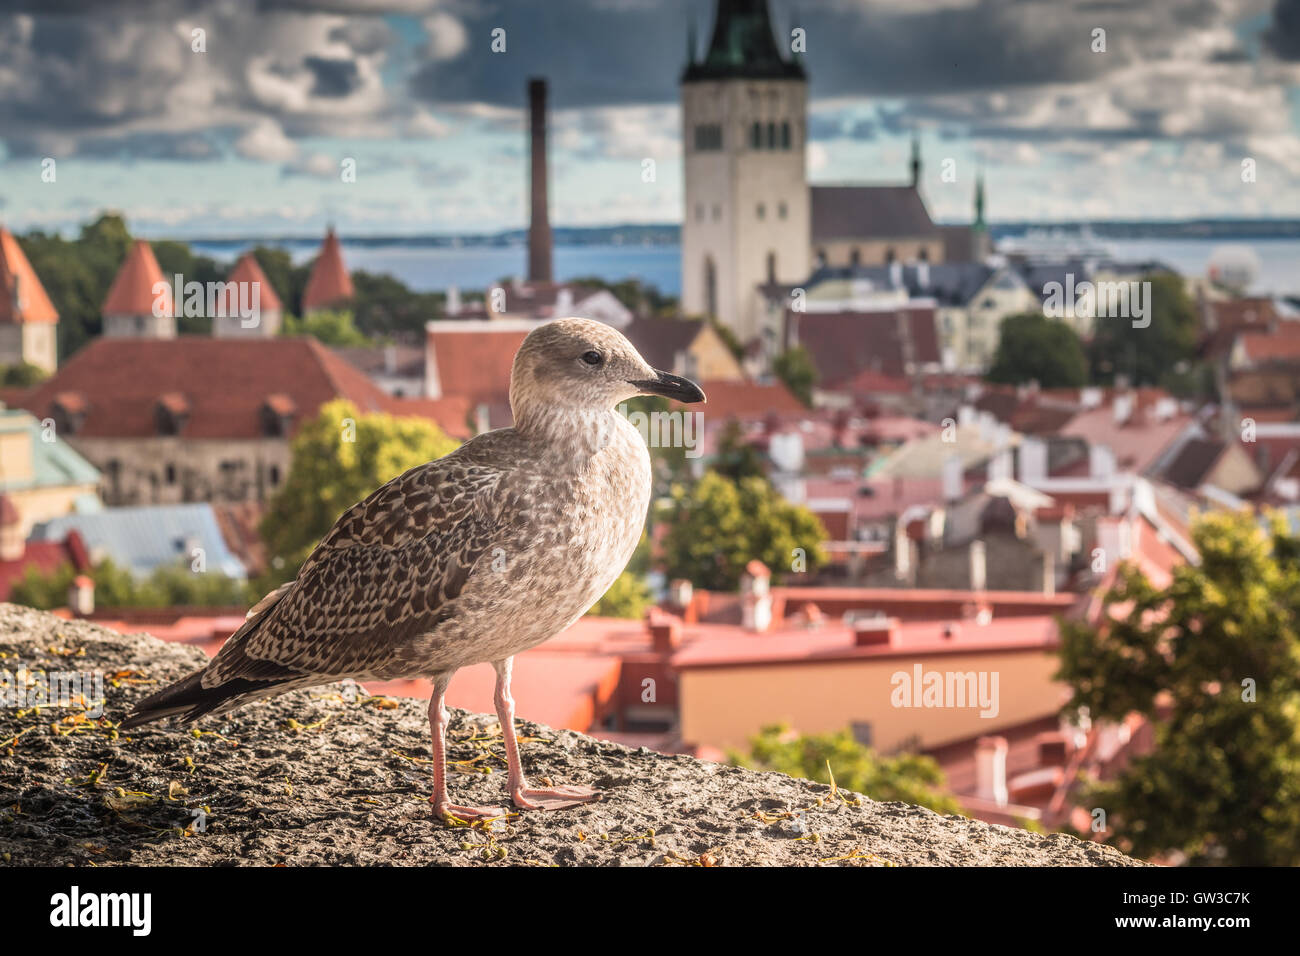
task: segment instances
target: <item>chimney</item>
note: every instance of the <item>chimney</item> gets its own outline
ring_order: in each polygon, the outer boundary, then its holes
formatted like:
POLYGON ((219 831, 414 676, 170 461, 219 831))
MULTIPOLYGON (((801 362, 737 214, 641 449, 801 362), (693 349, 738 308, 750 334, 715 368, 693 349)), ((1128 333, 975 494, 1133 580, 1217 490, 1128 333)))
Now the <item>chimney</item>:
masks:
POLYGON ((963 488, 963 467, 961 457, 956 454, 949 454, 943 463, 942 482, 942 491, 945 502, 951 502, 959 500, 962 496, 963 488))
POLYGON ((969 586, 972 591, 984 591, 986 587, 986 551, 984 541, 976 539, 969 544, 969 575, 970 579, 969 586))
POLYGON ((554 315, 557 318, 568 317, 572 315, 574 307, 574 297, 571 288, 566 286, 559 289, 557 293, 554 315))
POLYGON ((1047 477, 1047 447, 1045 442, 1038 438, 1025 436, 1019 447, 1019 479, 1021 483, 1031 485, 1047 477))
POLYGON ((475 434, 482 434, 491 430, 490 419, 490 407, 485 403, 480 403, 475 408, 475 434))
POLYGON ((651 608, 647 614, 647 624, 651 638, 653 650, 660 654, 667 654, 680 645, 681 641, 681 620, 674 615, 662 611, 657 608, 651 608))
POLYGON ((1108 480, 1114 476, 1115 468, 1115 459, 1112 451, 1107 445, 1091 444, 1089 448, 1089 469, 1090 477, 1102 480, 1108 480))
POLYGON ((1056 575, 1055 564, 1055 555, 1049 550, 1042 553, 1042 594, 1050 596, 1055 594, 1056 575))
POLYGON ((996 736, 980 737, 976 744, 976 796, 981 799, 991 801, 1000 806, 1005 806, 1008 802, 1008 795, 1006 779, 1006 761, 1008 749, 1008 742, 1004 737, 996 736))
POLYGON ((852 625, 855 646, 861 647, 872 646, 888 646, 898 642, 901 635, 901 626, 898 618, 880 615, 853 618, 852 625))
POLYGON ((445 314, 448 317, 454 317, 459 315, 462 306, 460 293, 458 286, 448 286, 446 293, 445 314))
POLYGON ((529 79, 528 90, 530 117, 530 147, 531 153, 530 176, 531 216, 528 241, 529 249, 528 279, 533 282, 552 282, 552 238, 548 208, 548 180, 546 134, 547 110, 547 84, 543 78, 529 79))
POLYGON ((681 578, 672 580, 669 584, 668 592, 670 601, 673 605, 684 609, 690 607, 694 596, 692 582, 688 579, 681 578))
POLYGON ((768 630, 772 622, 772 598, 769 590, 770 580, 770 572, 767 567, 757 560, 752 560, 747 566, 740 583, 740 590, 742 601, 742 626, 747 630, 762 632, 768 630))
POLYGON ((75 617, 87 617, 94 612, 95 602, 95 587, 93 579, 84 574, 76 576, 69 587, 68 598, 69 608, 75 617))
POLYGON ((894 552, 895 576, 898 581, 904 583, 910 583, 912 576, 912 542, 907 532, 906 526, 901 519, 896 521, 894 533, 894 552))
POLYGON ((11 562, 21 561, 26 553, 26 538, 20 513, 10 497, 6 495, 0 495, 0 560, 11 562))
POLYGON ((1115 395, 1112 404, 1115 424, 1120 425, 1126 424, 1132 416, 1133 408, 1133 394, 1126 391, 1115 395))

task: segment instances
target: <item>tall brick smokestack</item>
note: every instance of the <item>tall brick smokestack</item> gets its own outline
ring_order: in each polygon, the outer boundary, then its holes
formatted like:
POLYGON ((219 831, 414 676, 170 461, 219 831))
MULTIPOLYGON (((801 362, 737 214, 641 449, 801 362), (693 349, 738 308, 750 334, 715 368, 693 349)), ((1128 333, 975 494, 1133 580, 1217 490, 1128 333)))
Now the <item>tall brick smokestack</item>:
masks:
POLYGON ((535 78, 528 82, 530 117, 531 161, 530 172, 531 217, 529 231, 529 255, 528 280, 536 282, 552 282, 552 237, 548 208, 548 178, 546 137, 547 85, 545 79, 535 78))

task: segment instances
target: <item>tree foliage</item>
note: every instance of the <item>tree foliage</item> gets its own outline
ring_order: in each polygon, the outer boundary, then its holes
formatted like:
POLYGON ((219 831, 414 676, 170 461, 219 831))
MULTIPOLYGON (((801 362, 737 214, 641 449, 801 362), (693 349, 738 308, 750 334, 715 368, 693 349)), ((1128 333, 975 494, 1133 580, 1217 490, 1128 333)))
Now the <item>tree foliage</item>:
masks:
POLYGON ((623 572, 600 599, 587 613, 591 615, 635 619, 641 618, 652 601, 652 596, 648 585, 643 577, 629 569, 623 572))
MULTIPOLYGON (((187 563, 159 566, 145 579, 139 579, 107 558, 97 563, 88 574, 95 583, 95 603, 100 607, 242 606, 249 603, 250 593, 247 583, 216 572, 194 572, 187 563)), ((33 565, 27 567, 22 578, 14 584, 9 601, 46 611, 67 606, 70 586, 78 573, 69 562, 45 574, 33 565)))
POLYGON ((1077 388, 1088 384, 1088 365, 1082 344, 1077 334, 1063 322, 1045 317, 1041 312, 1027 312, 1006 317, 1000 325, 999 342, 987 379, 994 383, 1021 384, 1036 381, 1044 388, 1077 388))
POLYGON ((1134 327, 1132 319, 1120 317, 1097 317, 1089 351, 1092 379, 1099 383, 1110 383, 1119 375, 1126 376, 1133 385, 1163 385, 1170 375, 1182 372, 1194 355, 1198 332, 1198 323, 1196 309, 1179 276, 1168 273, 1151 273, 1141 278, 1151 283, 1149 306, 1149 326, 1134 327))
POLYGON ((826 559, 820 543, 827 537, 824 527, 810 510, 787 502, 765 478, 750 476, 736 482, 711 470, 692 486, 674 484, 663 519, 668 527, 661 546, 663 559, 669 578, 686 578, 699 587, 718 590, 734 590, 747 563, 757 559, 767 566, 778 580, 791 569, 798 556, 802 556, 808 571, 816 570, 826 559))
POLYGON ((774 359, 772 366, 773 372, 805 406, 811 407, 813 399, 813 390, 818 380, 818 373, 811 355, 804 346, 795 346, 777 355, 774 359))
POLYGON ((830 784, 832 772, 836 786, 882 801, 902 801, 946 814, 961 814, 960 804, 946 789, 946 780, 937 763, 930 756, 908 753, 885 757, 857 742, 848 729, 826 734, 798 735, 783 723, 764 727, 758 736, 752 738, 749 754, 730 753, 731 763, 760 770, 777 772, 830 784))
POLYGON ((1074 691, 1067 712, 1085 708, 1090 718, 1116 721, 1134 711, 1155 722, 1155 752, 1134 760, 1117 780, 1094 787, 1089 805, 1105 808, 1115 839, 1138 856, 1179 852, 1192 864, 1300 865, 1300 539, 1288 536, 1279 521, 1265 531, 1251 515, 1214 512, 1199 520, 1192 532, 1201 563, 1177 568, 1168 587, 1156 588, 1133 568, 1126 566, 1104 600, 1117 617, 1100 630, 1076 621, 1063 625, 1060 674, 1074 691))
POLYGON ((271 501, 261 527, 262 538, 272 556, 273 570, 263 586, 290 579, 323 535, 328 532, 341 513, 404 471, 453 451, 458 444, 429 420, 396 417, 380 413, 361 414, 350 401, 338 399, 324 404, 315 418, 305 423, 291 441, 292 464, 281 488, 271 501))
POLYGON ((367 346, 371 341, 357 329, 351 312, 343 311, 320 310, 301 319, 291 314, 285 315, 281 333, 285 336, 310 336, 329 346, 367 346))

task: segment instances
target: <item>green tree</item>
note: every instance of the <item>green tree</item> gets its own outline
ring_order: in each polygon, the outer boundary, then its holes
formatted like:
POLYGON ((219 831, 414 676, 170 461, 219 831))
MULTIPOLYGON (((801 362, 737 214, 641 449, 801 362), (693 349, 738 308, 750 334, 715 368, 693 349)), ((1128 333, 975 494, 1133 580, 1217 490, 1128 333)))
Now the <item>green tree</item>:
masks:
POLYGON ((1187 363, 1193 358, 1198 334, 1197 309, 1185 290, 1181 277, 1168 273, 1152 273, 1143 276, 1142 281, 1150 281, 1150 297, 1146 300, 1149 324, 1137 329, 1132 318, 1114 317, 1097 317, 1089 351, 1092 379, 1097 382, 1111 383, 1118 375, 1126 376, 1133 385, 1161 385, 1169 375, 1185 372, 1187 363))
POLYGON ((1044 388, 1076 388, 1088 384, 1088 365, 1081 341, 1073 329, 1061 321, 1047 318, 1040 312, 1027 312, 1006 317, 1000 325, 998 346, 987 379, 994 383, 1019 384, 1036 381, 1044 388))
POLYGON ((1155 751, 1133 760, 1116 780, 1092 786, 1085 805, 1103 808, 1114 839, 1137 856, 1181 852, 1191 864, 1300 865, 1300 539, 1289 537, 1279 520, 1265 531, 1250 514, 1213 512, 1196 522, 1191 533, 1201 562, 1176 568, 1169 586, 1157 588, 1129 565, 1105 597, 1106 625, 1096 629, 1082 622, 1063 622, 1060 678, 1073 688, 1067 713, 1085 709, 1091 719, 1119 720, 1136 711, 1155 724, 1155 751))
POLYGON ((627 569, 618 577, 610 588, 587 613, 598 616, 639 619, 652 602, 652 597, 649 587, 643 578, 627 569))
POLYGON ((795 346, 777 355, 773 361, 773 372, 805 406, 811 407, 814 388, 818 380, 818 374, 812 356, 804 346, 795 346))
POLYGON ((663 519, 668 527, 662 543, 663 559, 669 578, 684 578, 703 588, 729 591, 736 587, 747 563, 757 559, 766 565, 779 580, 800 557, 810 572, 826 560, 821 545, 828 535, 814 513, 786 501, 764 477, 748 477, 735 482, 711 470, 692 486, 674 484, 663 519))
MULTIPOLYGON (((140 580, 108 558, 94 565, 88 575, 95 583, 95 605, 102 608, 123 607, 224 606, 247 605, 250 595, 247 583, 215 572, 194 573, 187 563, 159 566, 147 577, 140 580)), ((10 602, 45 610, 66 607, 70 587, 78 572, 67 562, 46 574, 30 565, 11 591, 10 602)))
POLYGON ((766 478, 766 470, 762 453, 752 444, 744 440, 740 424, 734 420, 728 422, 718 440, 717 454, 711 465, 712 470, 733 481, 737 481, 750 477, 766 478))
POLYGON ((429 420, 395 417, 380 413, 361 414, 351 402, 338 398, 323 405, 315 418, 303 425, 291 442, 292 464, 282 487, 271 501, 261 527, 262 537, 272 557, 273 570, 258 586, 270 586, 293 577, 300 565, 342 512, 406 470, 454 451, 458 444, 429 420))
POLYGON ((961 814, 960 804, 946 789, 946 780, 937 763, 929 756, 907 753, 886 757, 857 742, 848 729, 826 734, 798 735, 783 723, 764 727, 759 735, 751 738, 751 748, 748 754, 733 752, 728 756, 733 764, 766 771, 776 771, 795 777, 830 783, 832 773, 837 787, 863 794, 877 801, 900 801, 928 808, 942 814, 961 814))
POLYGON ((365 346, 370 344, 370 340, 355 327, 352 312, 323 310, 315 312, 301 319, 291 314, 285 314, 280 335, 289 336, 297 336, 308 335, 327 345, 334 346, 365 346))
POLYGON ((0 376, 0 383, 7 387, 29 387, 40 383, 49 377, 49 372, 29 362, 22 362, 11 365, 4 366, 0 376))

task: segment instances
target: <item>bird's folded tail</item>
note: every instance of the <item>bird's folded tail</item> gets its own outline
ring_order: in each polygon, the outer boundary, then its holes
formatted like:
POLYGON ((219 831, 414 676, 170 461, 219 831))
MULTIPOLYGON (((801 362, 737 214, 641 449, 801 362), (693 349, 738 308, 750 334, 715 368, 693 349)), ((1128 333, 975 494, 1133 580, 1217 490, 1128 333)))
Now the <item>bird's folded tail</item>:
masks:
POLYGON ((204 688, 201 681, 204 670, 200 670, 140 701, 120 724, 120 729, 126 730, 169 717, 180 715, 182 723, 190 723, 209 713, 230 710, 249 700, 278 693, 292 678, 264 680, 232 679, 214 687, 204 688))

